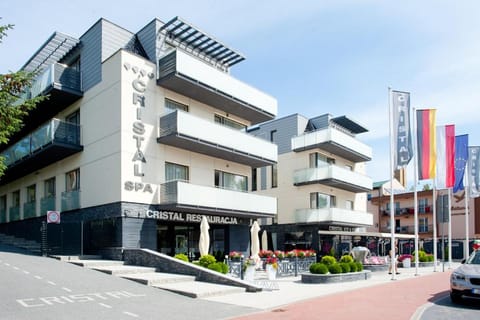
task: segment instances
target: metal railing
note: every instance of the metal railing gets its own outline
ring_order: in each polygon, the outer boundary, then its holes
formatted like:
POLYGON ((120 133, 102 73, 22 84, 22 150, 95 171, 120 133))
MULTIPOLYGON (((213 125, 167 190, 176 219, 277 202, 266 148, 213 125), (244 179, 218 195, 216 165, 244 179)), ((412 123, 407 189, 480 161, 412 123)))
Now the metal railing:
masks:
MULTIPOLYGON (((304 258, 297 257, 291 258, 278 259, 277 266, 277 276, 281 277, 296 276, 301 273, 309 271, 310 265, 317 262, 315 257, 306 257, 304 258)), ((229 274, 235 277, 243 279, 244 274, 243 270, 244 258, 236 259, 231 259, 227 259, 227 263, 229 267, 229 274)), ((262 257, 262 269, 265 270, 266 268, 265 261, 262 257)))

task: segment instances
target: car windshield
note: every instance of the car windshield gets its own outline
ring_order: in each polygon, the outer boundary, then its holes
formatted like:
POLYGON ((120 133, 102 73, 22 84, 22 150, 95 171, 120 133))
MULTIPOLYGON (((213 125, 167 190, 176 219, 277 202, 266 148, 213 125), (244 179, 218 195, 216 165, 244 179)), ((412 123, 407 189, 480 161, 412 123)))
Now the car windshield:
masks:
POLYGON ((473 264, 480 265, 480 250, 475 250, 466 261, 466 264, 473 264))

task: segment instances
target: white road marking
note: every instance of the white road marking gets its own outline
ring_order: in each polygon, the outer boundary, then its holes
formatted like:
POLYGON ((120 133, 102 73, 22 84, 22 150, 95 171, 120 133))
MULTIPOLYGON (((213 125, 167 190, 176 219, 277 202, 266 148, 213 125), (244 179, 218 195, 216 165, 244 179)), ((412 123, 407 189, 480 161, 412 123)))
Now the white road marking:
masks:
POLYGON ((51 281, 48 281, 46 282, 52 285, 56 285, 57 284, 51 281))
POLYGON ((72 292, 72 290, 68 288, 64 287, 62 287, 63 290, 68 292, 72 292))
POLYGON ((13 269, 18 270, 19 270, 19 268, 15 266, 14 265, 13 269))
POLYGON ((24 274, 30 274, 30 272, 25 270, 22 270, 24 274))
POLYGON ((123 312, 123 313, 130 316, 137 318, 139 317, 139 315, 126 311, 123 312))
POLYGON ((105 307, 105 308, 109 308, 109 309, 113 307, 111 306, 103 303, 99 303, 99 305, 105 307))
POLYGON ((39 280, 40 280, 44 279, 40 276, 36 275, 35 278, 39 280))
POLYGON ((8 263, 3 263, 7 266, 10 266, 10 264, 8 263))

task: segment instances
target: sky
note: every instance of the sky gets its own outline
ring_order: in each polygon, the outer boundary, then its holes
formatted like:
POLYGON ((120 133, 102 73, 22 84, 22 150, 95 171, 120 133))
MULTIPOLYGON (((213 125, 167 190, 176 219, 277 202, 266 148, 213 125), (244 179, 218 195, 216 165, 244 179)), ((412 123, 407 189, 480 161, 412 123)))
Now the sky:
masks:
MULTIPOLYGON (((367 163, 367 174, 375 181, 390 180, 390 164, 388 88, 410 92, 412 109, 437 108, 437 125, 455 124, 456 134, 469 134, 469 145, 480 145, 480 18, 480 1, 409 0, 399 1, 377 0, 304 0, 300 1, 268 0, 259 1, 181 0, 97 1, 85 0, 79 2, 60 0, 29 1, 17 0, 0 2, 0 23, 16 25, 0 45, 0 72, 17 71, 54 32, 58 31, 78 38, 102 17, 135 33, 156 17, 165 22, 177 15, 245 55, 247 59, 232 67, 231 72, 233 76, 275 97, 278 101, 278 117, 298 113, 310 118, 327 113, 335 116, 346 115, 370 130, 356 137, 373 148, 373 160, 367 163)), ((407 184, 413 184, 413 161, 407 168, 407 184)))

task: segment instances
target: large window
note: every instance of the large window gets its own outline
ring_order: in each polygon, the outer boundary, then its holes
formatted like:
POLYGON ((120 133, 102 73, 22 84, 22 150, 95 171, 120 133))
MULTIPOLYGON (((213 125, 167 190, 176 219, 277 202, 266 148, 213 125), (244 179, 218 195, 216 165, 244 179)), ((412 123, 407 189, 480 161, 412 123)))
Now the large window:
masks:
POLYGON ((188 112, 188 106, 172 100, 165 98, 165 107, 166 109, 171 111, 180 110, 187 112, 188 112))
POLYGON ((428 202, 428 198, 423 198, 418 200, 418 212, 421 213, 425 213, 427 212, 428 202))
POLYGON ((165 163, 165 180, 166 182, 179 180, 182 181, 188 181, 189 179, 189 168, 186 166, 181 165, 173 163, 167 163, 169 162, 165 163))
POLYGON ((330 164, 335 164, 335 159, 324 155, 317 152, 309 154, 309 162, 310 168, 317 168, 330 164))
POLYGON ((248 191, 248 180, 246 176, 237 175, 217 170, 215 170, 215 186, 221 188, 238 191, 248 191))
POLYGON ((221 125, 229 127, 235 129, 239 130, 244 129, 247 127, 243 124, 233 120, 216 114, 214 117, 215 123, 221 124, 221 125))
POLYGON ((80 169, 76 169, 66 173, 66 192, 69 192, 76 191, 80 190, 80 169))
POLYGON ((272 182, 272 188, 274 188, 278 187, 278 175, 277 164, 274 164, 271 166, 272 170, 272 178, 271 176, 272 182))
POLYGON ((27 203, 31 203, 35 202, 36 198, 36 186, 35 184, 27 187, 27 197, 26 201, 27 203))
POLYGON ((44 197, 47 198, 55 197, 56 193, 55 182, 55 177, 53 177, 44 181, 44 197))
POLYGON ((314 193, 310 193, 310 208, 313 209, 332 208, 336 207, 336 196, 316 192, 314 193))
POLYGON ((20 191, 18 190, 13 192, 12 193, 12 207, 19 207, 20 205, 20 191))
POLYGON ((252 191, 257 191, 257 168, 252 168, 252 191))
POLYGON ((428 232, 428 218, 424 217, 426 218, 419 218, 419 232, 428 232))

